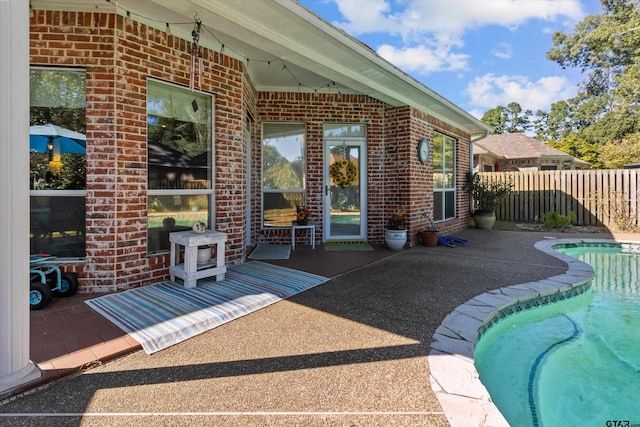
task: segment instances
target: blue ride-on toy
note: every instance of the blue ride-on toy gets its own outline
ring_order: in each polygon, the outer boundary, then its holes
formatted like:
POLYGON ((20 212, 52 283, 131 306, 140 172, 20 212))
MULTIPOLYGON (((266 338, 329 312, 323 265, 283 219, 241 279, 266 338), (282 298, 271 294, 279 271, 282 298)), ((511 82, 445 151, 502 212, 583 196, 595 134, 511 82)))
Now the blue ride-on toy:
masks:
POLYGON ((36 254, 30 256, 30 291, 29 298, 31 310, 37 310, 45 308, 50 302, 53 296, 60 297, 67 297, 75 294, 78 288, 78 281, 75 274, 64 272, 56 265, 49 263, 49 261, 53 260, 57 257, 47 254, 36 254))

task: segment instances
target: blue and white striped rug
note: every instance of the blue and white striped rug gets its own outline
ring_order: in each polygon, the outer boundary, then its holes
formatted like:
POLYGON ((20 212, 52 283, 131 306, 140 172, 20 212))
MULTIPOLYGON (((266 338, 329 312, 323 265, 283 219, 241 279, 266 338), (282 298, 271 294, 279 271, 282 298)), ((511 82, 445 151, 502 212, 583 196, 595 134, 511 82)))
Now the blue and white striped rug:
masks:
POLYGON ((224 280, 219 282, 207 279, 200 279, 195 288, 187 289, 181 284, 169 281, 104 296, 86 301, 87 304, 129 334, 141 344, 146 353, 151 354, 160 350, 305 290, 326 282, 329 278, 257 261, 252 261, 243 264, 229 267, 224 280))

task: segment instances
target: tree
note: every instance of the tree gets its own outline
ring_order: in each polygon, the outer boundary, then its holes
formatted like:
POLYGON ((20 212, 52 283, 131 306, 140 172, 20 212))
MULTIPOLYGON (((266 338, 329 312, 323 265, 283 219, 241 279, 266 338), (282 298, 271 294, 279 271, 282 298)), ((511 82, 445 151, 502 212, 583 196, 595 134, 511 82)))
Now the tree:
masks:
POLYGON ((601 168, 602 164, 599 158, 600 156, 600 148, 598 144, 591 143, 582 137, 577 133, 572 133, 558 141, 549 140, 548 145, 591 164, 592 168, 601 168))
POLYGON ((528 117, 532 114, 532 110, 523 110, 521 106, 516 102, 512 102, 507 105, 507 107, 501 106, 496 107, 485 112, 481 120, 481 121, 494 129, 494 133, 500 134, 507 133, 517 133, 524 132, 532 126, 528 117))
POLYGON ((487 111, 482 115, 481 121, 494 129, 494 133, 499 134, 505 133, 507 117, 504 106, 498 106, 487 111))
MULTIPOLYGON (((638 64, 640 40, 640 0, 601 0, 603 14, 588 16, 575 26, 575 33, 556 32, 553 36, 553 47, 547 52, 547 58, 559 64, 564 68, 571 67, 580 68, 583 72, 588 71, 588 78, 584 85, 585 91, 592 96, 599 96, 615 90, 622 85, 623 91, 617 94, 621 101, 632 87, 631 94, 637 94, 638 83, 633 84, 630 78, 638 73, 638 64)), ((626 100, 638 103, 638 97, 634 96, 626 100)))
POLYGON ((550 112, 538 110, 536 114, 537 119, 534 122, 534 127, 537 139, 558 141, 562 138, 567 137, 573 130, 573 123, 571 119, 571 113, 570 104, 566 101, 559 101, 552 104, 550 112))
POLYGON ((611 134, 601 132, 597 135, 609 141, 637 131, 640 126, 640 120, 637 116, 640 104, 640 11, 640 0, 601 0, 603 14, 588 16, 576 25, 574 33, 556 32, 553 37, 553 46, 547 53, 547 58, 556 62, 564 68, 571 67, 579 68, 584 72, 588 72, 586 81, 581 84, 582 89, 574 105, 576 112, 580 109, 584 110, 590 121, 589 125, 615 111, 615 115, 609 118, 610 123, 604 127, 612 130, 611 134), (611 129, 611 120, 617 120, 624 116, 624 123, 611 129))
POLYGON ((640 134, 637 133, 630 136, 617 143, 612 142, 608 143, 601 147, 600 159, 604 168, 609 169, 621 169, 626 164, 637 162, 640 158, 640 134))
POLYGON ((507 115, 506 129, 507 133, 522 133, 530 129, 531 125, 529 118, 532 114, 532 110, 523 110, 519 103, 515 102, 512 102, 507 105, 506 111, 507 115))
POLYGON ((593 167, 619 167, 622 163, 623 153, 634 153, 636 137, 640 130, 640 0, 601 0, 602 14, 588 16, 576 26, 573 33, 558 32, 553 35, 553 46, 547 53, 547 58, 556 62, 564 68, 573 67, 580 69, 588 75, 576 97, 566 101, 567 105, 553 105, 551 113, 539 112, 539 120, 536 124, 536 135, 554 141, 551 145, 591 163, 593 167))

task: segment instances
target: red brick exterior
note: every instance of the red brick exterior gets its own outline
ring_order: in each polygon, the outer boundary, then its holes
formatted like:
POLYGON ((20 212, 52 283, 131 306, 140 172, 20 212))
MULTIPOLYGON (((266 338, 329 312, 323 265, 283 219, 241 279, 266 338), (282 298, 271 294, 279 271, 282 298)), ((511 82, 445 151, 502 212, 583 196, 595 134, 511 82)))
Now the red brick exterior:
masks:
MULTIPOLYGON (((111 13, 85 13, 36 10, 31 20, 30 59, 32 65, 82 67, 87 72, 87 180, 86 261, 67 267, 79 274, 82 292, 111 292, 140 286, 168 278, 168 255, 148 256, 147 251, 147 154, 146 87, 148 77, 189 87, 191 43, 161 31, 111 13)), ((242 61, 202 48, 203 61, 202 91, 214 94, 214 169, 215 228, 228 234, 226 257, 228 264, 242 263, 247 257, 246 235, 248 226, 255 242, 258 238, 274 242, 290 241, 290 230, 261 231, 260 226, 260 151, 260 128, 264 121, 290 121, 306 123, 307 129, 307 200, 314 220, 320 224, 319 237, 322 233, 323 123, 362 123, 367 125, 367 147, 368 241, 382 242, 384 225, 392 209, 400 208, 408 210, 410 246, 416 244, 417 232, 427 223, 420 213, 425 209, 432 217, 433 201, 432 165, 418 162, 416 146, 420 138, 432 139, 433 132, 441 132, 457 140, 458 218, 439 227, 446 232, 457 230, 468 223, 468 199, 461 191, 465 173, 469 168, 469 135, 410 107, 395 108, 364 95, 257 92, 249 79, 242 61), (251 194, 251 222, 247 223, 247 191, 251 194), (251 188, 246 188, 247 164, 251 166, 251 188), (245 139, 250 127, 252 137, 249 148, 245 139)))

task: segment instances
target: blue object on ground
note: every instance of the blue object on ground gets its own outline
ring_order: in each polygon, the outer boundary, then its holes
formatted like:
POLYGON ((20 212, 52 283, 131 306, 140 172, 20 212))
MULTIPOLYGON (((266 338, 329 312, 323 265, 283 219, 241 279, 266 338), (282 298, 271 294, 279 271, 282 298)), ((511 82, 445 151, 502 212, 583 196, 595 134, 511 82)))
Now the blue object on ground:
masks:
POLYGON ((468 244, 470 242, 466 239, 452 236, 439 236, 438 239, 438 244, 440 245, 452 247, 459 246, 464 246, 468 244))

